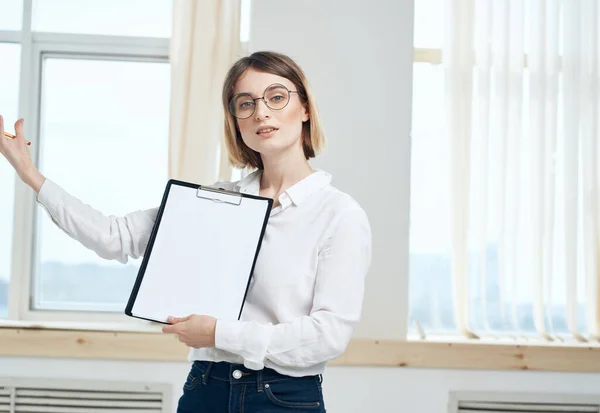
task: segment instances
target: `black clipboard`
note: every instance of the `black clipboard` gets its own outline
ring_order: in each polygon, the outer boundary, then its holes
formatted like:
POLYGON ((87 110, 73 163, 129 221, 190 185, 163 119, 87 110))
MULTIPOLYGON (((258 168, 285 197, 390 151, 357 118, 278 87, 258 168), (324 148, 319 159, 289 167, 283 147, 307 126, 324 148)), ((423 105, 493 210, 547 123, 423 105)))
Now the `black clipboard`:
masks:
POLYGON ((193 313, 210 315, 218 318, 239 319, 241 315, 273 204, 273 199, 170 179, 167 184, 140 268, 124 313, 131 317, 166 324, 166 316, 183 317, 193 313))

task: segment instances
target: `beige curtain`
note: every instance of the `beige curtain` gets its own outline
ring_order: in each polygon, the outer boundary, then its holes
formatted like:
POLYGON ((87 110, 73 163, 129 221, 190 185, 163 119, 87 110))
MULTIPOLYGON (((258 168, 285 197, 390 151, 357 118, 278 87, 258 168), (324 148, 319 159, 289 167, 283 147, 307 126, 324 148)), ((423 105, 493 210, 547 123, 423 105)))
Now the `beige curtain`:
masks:
MULTIPOLYGON (((452 22, 457 21, 462 24, 448 24, 445 28, 445 41, 443 51, 445 74, 448 133, 452 144, 450 155, 452 168, 451 185, 454 194, 469 194, 470 159, 470 129, 473 109, 470 97, 472 92, 473 74, 473 0, 448 0, 448 20, 452 22)), ((467 255, 469 204, 467 196, 452 196, 452 238, 453 254, 452 266, 455 314, 459 331, 464 335, 471 338, 477 337, 468 326, 467 287, 467 255)))
POLYGON ((453 261, 454 299, 458 329, 466 336, 503 335, 488 325, 488 251, 491 245, 497 247, 497 261, 499 314, 512 331, 520 333, 519 310, 529 309, 537 334, 548 341, 557 338, 553 320, 564 320, 571 337, 580 341, 600 339, 600 154, 600 6, 596 0, 561 1, 557 0, 446 0, 446 42, 443 49, 451 165, 453 221, 453 261), (469 314, 480 314, 484 320, 477 332, 471 327, 469 314), (476 276, 481 287, 479 293, 468 285, 476 276))
POLYGON ((240 0, 174 0, 173 29, 170 54, 171 72, 171 96, 169 154, 169 177, 206 185, 210 185, 219 180, 230 180, 232 175, 232 169, 228 162, 223 137, 223 111, 221 101, 221 94, 223 82, 228 69, 241 55, 240 30, 240 0))

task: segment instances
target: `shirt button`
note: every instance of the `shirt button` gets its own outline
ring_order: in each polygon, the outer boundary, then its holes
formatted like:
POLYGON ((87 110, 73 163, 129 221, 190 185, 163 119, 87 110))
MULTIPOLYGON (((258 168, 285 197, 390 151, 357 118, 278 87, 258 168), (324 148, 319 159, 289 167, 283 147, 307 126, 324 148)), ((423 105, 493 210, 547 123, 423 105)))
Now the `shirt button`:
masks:
POLYGON ((235 370, 232 374, 232 376, 236 379, 240 379, 242 376, 242 372, 239 370, 235 370))

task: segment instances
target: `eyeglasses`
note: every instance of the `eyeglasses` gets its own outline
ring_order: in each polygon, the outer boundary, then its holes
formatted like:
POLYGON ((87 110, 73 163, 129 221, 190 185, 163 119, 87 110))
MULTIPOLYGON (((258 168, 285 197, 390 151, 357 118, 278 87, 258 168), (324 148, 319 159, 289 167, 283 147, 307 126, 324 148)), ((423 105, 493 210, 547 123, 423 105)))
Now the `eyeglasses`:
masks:
POLYGON ((262 100, 269 109, 274 110, 280 110, 286 107, 289 102, 291 93, 298 93, 297 91, 293 91, 281 84, 272 84, 266 88, 262 97, 254 98, 249 93, 241 93, 234 96, 230 99, 229 109, 232 115, 238 119, 246 119, 250 117, 256 112, 257 100, 262 100))

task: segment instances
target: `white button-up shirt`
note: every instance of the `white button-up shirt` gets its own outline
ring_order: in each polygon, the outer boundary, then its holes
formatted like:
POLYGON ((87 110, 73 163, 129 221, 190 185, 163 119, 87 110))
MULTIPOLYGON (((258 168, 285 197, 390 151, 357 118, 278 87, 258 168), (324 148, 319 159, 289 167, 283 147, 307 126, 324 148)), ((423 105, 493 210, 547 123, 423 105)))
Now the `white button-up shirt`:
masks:
MULTIPOLYGON (((331 176, 323 171, 316 171, 278 196, 280 205, 272 208, 240 320, 217 320, 215 348, 190 349, 189 360, 227 361, 258 370, 266 366, 291 376, 313 375, 322 373, 328 361, 343 353, 360 318, 364 291, 364 282, 371 260, 371 230, 366 214, 354 199, 331 185, 331 176)), ((144 252, 153 227, 158 208, 134 212, 123 217, 106 216, 70 195, 48 178, 38 193, 38 201, 46 210, 56 224, 72 237, 104 258, 127 262, 129 256, 139 258, 144 252)), ((255 195, 259 193, 261 172, 257 171, 238 182, 220 182, 214 185, 222 188, 255 195)))

